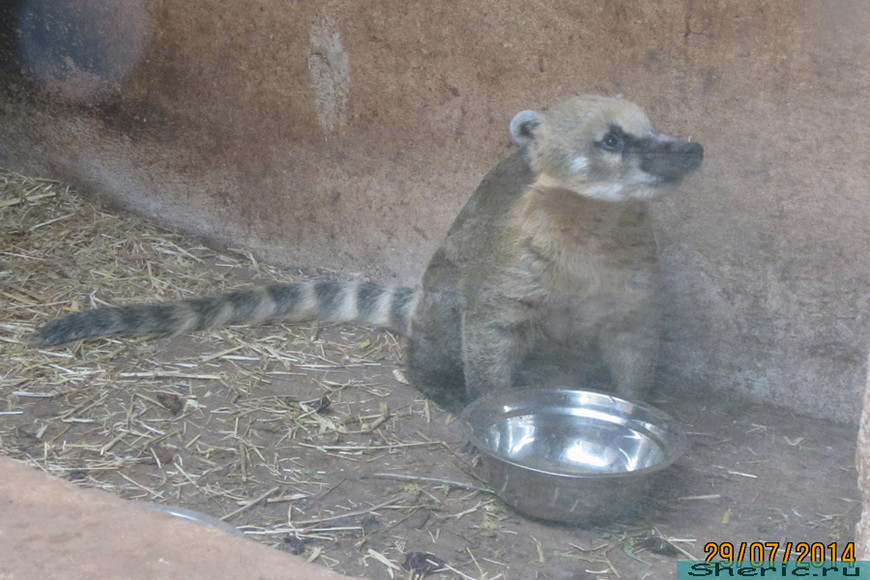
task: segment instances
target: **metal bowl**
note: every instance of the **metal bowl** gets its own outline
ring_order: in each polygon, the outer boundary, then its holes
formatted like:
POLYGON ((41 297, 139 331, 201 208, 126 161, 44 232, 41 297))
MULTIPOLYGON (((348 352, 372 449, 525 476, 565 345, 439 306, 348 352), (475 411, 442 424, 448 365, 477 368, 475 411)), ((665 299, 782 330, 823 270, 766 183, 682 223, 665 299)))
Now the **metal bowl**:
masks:
POLYGON ((488 482, 503 501, 520 511, 536 518, 579 524, 590 524, 614 518, 636 508, 652 488, 658 476, 682 454, 686 446, 686 437, 681 428, 668 415, 653 408, 599 392, 561 389, 516 389, 490 394, 473 401, 462 414, 468 440, 480 453, 488 482))

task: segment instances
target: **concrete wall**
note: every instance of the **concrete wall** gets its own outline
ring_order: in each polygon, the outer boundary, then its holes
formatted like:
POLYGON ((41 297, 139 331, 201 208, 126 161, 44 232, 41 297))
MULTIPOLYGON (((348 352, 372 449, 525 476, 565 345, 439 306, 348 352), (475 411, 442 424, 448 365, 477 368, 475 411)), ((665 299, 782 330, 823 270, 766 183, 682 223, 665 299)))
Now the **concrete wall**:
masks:
POLYGON ((706 148, 705 169, 685 184, 683 192, 655 204, 669 299, 662 377, 664 383, 743 395, 831 418, 858 421, 867 342, 870 259, 867 192, 870 152, 865 116, 870 104, 870 13, 860 0, 740 0, 731 2, 583 0, 537 2, 362 0, 206 0, 200 1, 19 0, 5 4, 0 49, 5 67, 0 75, 0 166, 70 180, 85 191, 217 242, 248 247, 267 260, 302 266, 322 266, 403 282, 416 280, 458 210, 487 169, 511 150, 506 124, 517 110, 542 107, 576 92, 621 93, 645 106, 660 129, 702 142, 706 148))

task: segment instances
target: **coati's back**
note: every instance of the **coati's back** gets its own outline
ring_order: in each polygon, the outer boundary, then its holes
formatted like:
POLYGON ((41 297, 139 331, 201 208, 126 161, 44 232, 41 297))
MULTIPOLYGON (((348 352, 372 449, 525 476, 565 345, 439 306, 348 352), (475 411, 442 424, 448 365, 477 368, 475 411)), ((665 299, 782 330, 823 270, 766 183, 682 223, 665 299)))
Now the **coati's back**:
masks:
MULTIPOLYGON (((521 154, 516 152, 496 165, 484 178, 450 228, 444 242, 433 255, 424 274, 420 298, 411 325, 411 336, 406 353, 406 362, 412 384, 443 406, 453 409, 461 407, 468 399, 463 348, 465 339, 462 330, 462 319, 469 306, 467 296, 482 290, 480 282, 485 271, 503 264, 505 258, 497 253, 511 210, 534 180, 534 176, 521 154)), ((497 317, 499 313, 492 311, 492 317, 497 317)))

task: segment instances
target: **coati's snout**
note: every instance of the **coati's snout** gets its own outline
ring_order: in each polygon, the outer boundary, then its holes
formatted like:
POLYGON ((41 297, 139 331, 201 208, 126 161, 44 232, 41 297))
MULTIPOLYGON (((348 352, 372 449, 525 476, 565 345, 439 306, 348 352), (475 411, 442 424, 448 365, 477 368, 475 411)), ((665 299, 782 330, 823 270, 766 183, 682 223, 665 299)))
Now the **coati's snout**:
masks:
POLYGON ((645 172, 662 178, 665 182, 672 183, 677 182, 684 176, 700 167, 703 160, 704 150, 702 144, 671 138, 660 139, 652 138, 645 141, 642 146, 640 169, 645 172))

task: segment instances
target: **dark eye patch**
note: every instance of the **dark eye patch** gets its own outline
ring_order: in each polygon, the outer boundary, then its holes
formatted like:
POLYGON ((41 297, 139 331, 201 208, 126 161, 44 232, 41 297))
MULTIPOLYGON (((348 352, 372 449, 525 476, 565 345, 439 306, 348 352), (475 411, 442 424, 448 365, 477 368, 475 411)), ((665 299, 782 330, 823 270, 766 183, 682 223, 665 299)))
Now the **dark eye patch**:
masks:
POLYGON ((610 152, 619 153, 628 151, 631 147, 637 143, 638 139, 627 134, 618 125, 610 125, 609 130, 600 140, 595 143, 596 146, 610 152))

